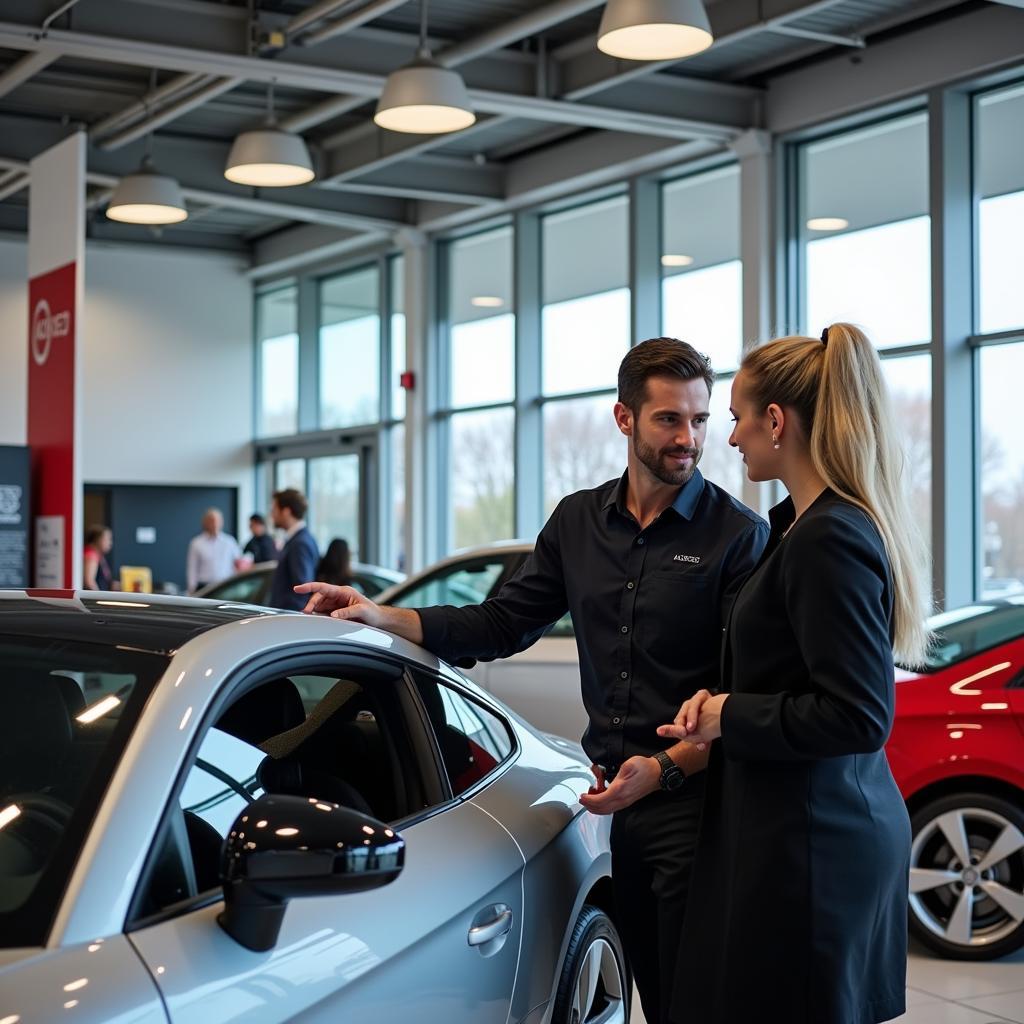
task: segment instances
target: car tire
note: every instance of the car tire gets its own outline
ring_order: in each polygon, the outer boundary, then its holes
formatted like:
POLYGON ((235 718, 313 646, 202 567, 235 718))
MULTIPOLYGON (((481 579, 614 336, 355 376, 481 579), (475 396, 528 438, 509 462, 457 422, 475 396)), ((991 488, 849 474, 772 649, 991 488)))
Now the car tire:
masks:
POLYGON ((552 1024, 595 1024, 614 1021, 629 1024, 632 981, 620 939, 612 921, 604 911, 594 905, 584 905, 573 929, 563 963, 556 994, 552 1024))
POLYGON ((911 934, 930 950, 945 958, 978 961, 997 959, 1024 946, 1024 807, 1000 796, 979 792, 964 792, 941 797, 919 808, 911 818, 912 834, 909 923, 911 934), (964 850, 964 836, 970 863, 961 862, 964 850))

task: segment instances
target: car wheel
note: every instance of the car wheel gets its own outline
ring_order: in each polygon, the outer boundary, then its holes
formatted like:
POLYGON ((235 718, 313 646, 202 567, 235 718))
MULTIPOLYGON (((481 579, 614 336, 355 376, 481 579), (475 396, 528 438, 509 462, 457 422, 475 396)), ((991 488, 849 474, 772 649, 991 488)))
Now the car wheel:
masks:
POLYGON ((969 960, 993 960, 1024 946, 1024 809, 1003 798, 983 793, 967 792, 940 798, 919 809, 913 816, 910 879, 910 931, 928 948, 944 957, 969 960))
POLYGON ((576 922, 570 939, 557 990, 552 1024, 628 1024, 630 1008, 630 980, 620 939, 611 919, 597 907, 585 904, 576 922))

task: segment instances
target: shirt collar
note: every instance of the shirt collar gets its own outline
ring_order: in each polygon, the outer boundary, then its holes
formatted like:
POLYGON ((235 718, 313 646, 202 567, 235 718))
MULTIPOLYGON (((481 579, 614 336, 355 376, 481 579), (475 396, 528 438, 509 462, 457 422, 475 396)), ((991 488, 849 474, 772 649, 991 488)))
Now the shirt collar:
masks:
MULTIPOLYGON (((692 520, 705 486, 705 481, 699 469, 695 469, 689 481, 680 488, 669 508, 688 521, 692 520)), ((628 487, 628 469, 619 480, 611 482, 607 487, 603 495, 602 509, 605 510, 613 506, 623 515, 629 515, 626 504, 626 498, 628 487)))
POLYGON ((305 520, 299 520, 290 528, 285 533, 285 537, 286 541, 291 540, 298 532, 306 527, 306 523, 305 520))

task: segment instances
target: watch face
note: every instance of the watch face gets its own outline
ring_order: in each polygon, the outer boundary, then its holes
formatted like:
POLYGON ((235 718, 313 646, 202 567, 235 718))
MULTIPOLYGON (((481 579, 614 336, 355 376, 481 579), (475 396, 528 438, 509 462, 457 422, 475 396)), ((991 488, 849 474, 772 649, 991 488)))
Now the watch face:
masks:
POLYGON ((678 789, 683 783, 685 779, 684 773, 677 767, 665 772, 662 777, 662 787, 670 791, 678 789))

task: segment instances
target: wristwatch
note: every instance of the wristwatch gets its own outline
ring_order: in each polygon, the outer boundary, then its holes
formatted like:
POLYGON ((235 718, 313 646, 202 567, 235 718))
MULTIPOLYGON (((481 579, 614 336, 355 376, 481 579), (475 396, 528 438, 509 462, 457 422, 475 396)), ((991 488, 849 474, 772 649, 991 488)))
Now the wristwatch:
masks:
POLYGON ((658 751, 653 756, 659 763, 662 769, 659 781, 661 789, 667 791, 674 791, 679 789, 685 781, 685 774, 671 758, 666 751, 658 751))

